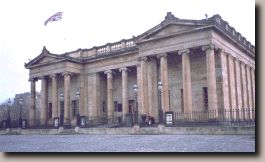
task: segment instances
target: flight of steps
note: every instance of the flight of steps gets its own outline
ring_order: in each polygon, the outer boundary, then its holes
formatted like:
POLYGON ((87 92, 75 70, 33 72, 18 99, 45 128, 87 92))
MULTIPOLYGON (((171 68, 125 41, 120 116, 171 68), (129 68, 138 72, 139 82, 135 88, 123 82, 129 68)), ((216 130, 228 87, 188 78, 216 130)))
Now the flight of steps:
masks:
POLYGON ((58 135, 72 135, 77 134, 74 129, 64 129, 58 133, 60 134, 58 135))

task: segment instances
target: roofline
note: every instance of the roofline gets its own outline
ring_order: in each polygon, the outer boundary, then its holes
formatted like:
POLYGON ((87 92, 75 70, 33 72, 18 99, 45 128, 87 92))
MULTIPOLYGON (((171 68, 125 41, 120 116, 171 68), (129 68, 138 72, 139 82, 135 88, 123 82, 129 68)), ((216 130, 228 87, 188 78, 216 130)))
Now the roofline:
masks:
MULTIPOLYGON (((128 41, 132 40, 135 43, 139 43, 143 42, 150 41, 150 40, 141 41, 140 39, 148 36, 158 31, 164 27, 171 24, 195 25, 204 25, 204 27, 198 29, 198 27, 196 30, 201 30, 213 27, 213 28, 222 33, 228 38, 239 45, 238 47, 239 47, 251 54, 251 55, 255 57, 255 46, 253 45, 244 37, 232 27, 227 22, 222 19, 220 15, 216 14, 209 18, 200 20, 180 19, 176 17, 170 12, 168 12, 164 20, 159 24, 150 29, 143 33, 135 37, 133 36, 132 38, 128 39, 123 39, 119 41, 112 43, 106 43, 105 45, 97 46, 87 49, 82 49, 80 48, 76 50, 70 52, 66 52, 62 54, 53 54, 48 51, 44 46, 41 54, 36 57, 35 58, 24 65, 26 69, 28 69, 35 66, 30 66, 41 57, 43 57, 47 55, 61 59, 61 61, 66 61, 79 62, 79 63, 83 62, 83 60, 72 57, 69 56, 69 54, 77 52, 89 51, 94 49, 98 49, 108 45, 110 45, 121 42, 122 41, 128 41)), ((189 30, 179 33, 174 33, 177 34, 182 34, 187 32, 191 32, 196 31, 194 30, 189 30)), ((168 36, 163 36, 155 38, 155 39, 159 39, 164 38, 169 36, 171 35, 166 35, 168 36)), ((98 57, 94 57, 92 58, 96 58, 98 57)))

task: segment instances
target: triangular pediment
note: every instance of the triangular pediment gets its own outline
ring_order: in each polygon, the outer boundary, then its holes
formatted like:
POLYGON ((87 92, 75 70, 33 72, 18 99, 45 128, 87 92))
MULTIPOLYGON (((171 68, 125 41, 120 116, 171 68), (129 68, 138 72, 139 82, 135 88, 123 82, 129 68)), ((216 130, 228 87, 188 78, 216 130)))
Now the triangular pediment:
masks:
POLYGON ((170 24, 162 28, 158 31, 155 32, 151 34, 147 37, 146 38, 156 37, 161 36, 173 34, 179 32, 181 32, 193 29, 197 27, 198 26, 189 25, 185 25, 179 24, 181 25, 174 24, 170 24))
POLYGON ((60 59, 54 56, 44 55, 46 56, 44 56, 34 63, 37 64, 43 64, 53 62, 59 60, 60 60, 60 59))
POLYGON ((190 31, 194 29, 209 25, 209 22, 208 22, 204 20, 190 20, 180 19, 176 17, 171 13, 169 12, 163 21, 159 24, 147 31, 137 37, 137 39, 136 43, 139 42, 150 39, 155 38, 172 35, 178 33, 184 32, 186 31, 190 31))
POLYGON ((64 60, 64 57, 59 55, 53 54, 52 54, 44 47, 41 54, 36 57, 28 63, 26 64, 25 65, 26 68, 29 67, 41 65, 47 64, 58 61, 63 60, 64 60))

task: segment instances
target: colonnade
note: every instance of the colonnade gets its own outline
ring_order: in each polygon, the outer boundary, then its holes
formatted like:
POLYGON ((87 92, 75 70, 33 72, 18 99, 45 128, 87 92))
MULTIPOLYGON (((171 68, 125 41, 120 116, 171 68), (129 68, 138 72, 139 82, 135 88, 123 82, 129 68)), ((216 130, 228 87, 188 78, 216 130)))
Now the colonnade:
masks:
POLYGON ((231 114, 235 118, 246 119, 250 119, 255 118, 254 111, 255 113, 255 71, 254 67, 252 67, 247 63, 241 60, 222 50, 220 50, 219 53, 221 60, 222 73, 223 81, 222 79, 223 101, 223 106, 224 110, 237 110, 239 114, 231 114))
MULTIPOLYGON (((208 104, 209 110, 218 110, 217 99, 215 61, 215 55, 216 51, 220 55, 222 70, 222 81, 223 99, 222 103, 224 108, 255 108, 255 69, 249 66, 221 50, 216 50, 214 46, 208 45, 201 47, 200 49, 205 52, 206 58, 207 87, 208 89, 208 104)), ((164 112, 170 111, 169 96, 169 86, 167 53, 163 53, 150 57, 138 57, 137 74, 137 82, 139 89, 138 94, 139 104, 139 114, 146 114, 157 117, 158 107, 157 103, 155 102, 158 97, 157 94, 157 82, 161 81, 163 85, 161 96, 161 106, 164 112), (156 69, 159 61, 160 69, 156 69), (157 77, 159 70, 160 78, 157 77), (157 63, 155 58, 159 59, 157 63)), ((53 75, 38 77, 41 81, 41 114, 40 119, 42 125, 47 124, 47 97, 48 93, 47 82, 49 76, 52 80, 51 84, 52 106, 52 118, 58 117, 58 74, 51 74, 53 75)), ((182 72, 183 94, 184 112, 190 112, 193 110, 192 105, 192 90, 190 60, 191 50, 189 49, 178 50, 178 54, 182 56, 182 72)), ((64 81, 64 124, 69 125, 71 124, 70 111, 70 87, 71 73, 67 72, 62 74, 64 81)), ((122 83, 121 87, 122 91, 122 106, 123 118, 129 113, 128 86, 128 67, 122 67, 118 69, 122 76, 122 83)), ((113 69, 103 71, 107 79, 107 112, 108 118, 112 118, 114 115, 113 86, 113 69)), ((30 118, 29 126, 35 125, 34 124, 36 113, 36 101, 35 82, 38 78, 30 78, 31 86, 31 95, 30 118)), ((85 94, 83 77, 81 75, 80 86, 80 100, 82 100, 80 107, 81 114, 85 114, 85 94)))

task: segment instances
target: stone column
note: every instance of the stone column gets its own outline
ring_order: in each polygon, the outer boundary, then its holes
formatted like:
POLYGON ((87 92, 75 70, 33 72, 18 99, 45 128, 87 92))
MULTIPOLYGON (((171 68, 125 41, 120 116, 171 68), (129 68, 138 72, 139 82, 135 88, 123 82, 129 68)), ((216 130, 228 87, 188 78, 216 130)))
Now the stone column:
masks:
POLYGON ((156 58, 152 57, 151 57, 148 62, 147 68, 147 72, 148 88, 148 99, 149 111, 149 115, 155 118, 156 121, 158 121, 158 95, 157 82, 158 84, 157 78, 158 80, 157 71, 157 63, 156 58))
POLYGON ((152 116, 151 114, 153 107, 154 99, 153 101, 153 96, 152 96, 154 92, 153 91, 153 87, 152 89, 153 85, 152 70, 150 59, 147 63, 147 80, 148 84, 146 85, 148 85, 147 89, 148 93, 148 104, 149 108, 148 111, 148 115, 152 116))
POLYGON ((242 88, 241 82, 242 84, 241 79, 240 63, 240 62, 237 58, 235 61, 235 76, 236 80, 235 78, 236 88, 236 102, 237 100, 236 115, 237 119, 242 118, 242 116, 240 116, 241 112, 240 114, 242 107, 242 91, 241 86, 242 88))
POLYGON ((71 125, 70 109, 70 73, 66 72, 64 74, 63 72, 64 80, 64 125, 71 125))
POLYGON ((237 107, 236 92, 235 74, 235 67, 234 60, 235 60, 233 56, 229 55, 227 56, 228 58, 228 66, 229 78, 228 83, 229 81, 229 90, 230 102, 230 106, 229 111, 231 112, 227 114, 227 115, 229 114, 229 118, 234 119, 236 118, 234 117, 236 117, 234 113, 231 113, 234 112, 237 107))
POLYGON ((122 72, 122 106, 123 118, 125 122, 126 113, 127 114, 129 113, 128 92, 128 69, 125 67, 121 68, 120 67, 119 71, 122 72))
POLYGON ((89 101, 89 97, 92 95, 88 92, 90 92, 88 87, 89 87, 88 84, 89 86, 88 78, 88 74, 86 74, 82 77, 84 77, 83 79, 84 83, 84 87, 83 94, 84 98, 83 96, 83 104, 84 102, 83 106, 84 108, 83 107, 84 112, 83 112, 84 114, 82 115, 88 117, 88 111, 89 103, 88 105, 89 101))
POLYGON ((183 84, 183 97, 184 105, 183 103, 184 108, 184 112, 191 112, 192 110, 192 100, 191 83, 190 66, 190 58, 189 53, 190 55, 190 50, 188 49, 184 49, 186 50, 181 50, 177 53, 180 55, 182 55, 182 66, 183 84))
POLYGON ((50 76, 52 79, 52 118, 54 119, 55 117, 59 117, 58 114, 58 89, 57 82, 57 78, 56 74, 54 74, 50 76))
POLYGON ((79 112, 80 116, 85 116, 84 109, 84 91, 85 93, 84 78, 85 76, 82 74, 80 74, 79 77, 79 85, 80 89, 79 87, 80 93, 79 102, 78 106, 79 104, 79 112))
POLYGON ((30 84, 31 90, 30 89, 31 94, 30 103, 29 120, 29 126, 31 127, 35 125, 36 117, 36 92, 35 80, 34 78, 30 78, 29 80, 31 85, 30 84))
POLYGON ((97 121, 98 118, 99 120, 100 114, 100 109, 103 108, 99 105, 101 105, 101 93, 100 86, 101 84, 100 73, 91 73, 93 74, 88 74, 87 81, 87 93, 88 99, 87 97, 88 105, 87 103, 88 108, 85 109, 85 114, 88 116, 89 120, 97 121))
POLYGON ((112 120, 110 121, 114 121, 114 109, 113 94, 113 77, 112 73, 113 74, 112 70, 108 70, 103 73, 107 74, 107 104, 108 114, 108 118, 112 120))
POLYGON ((160 54, 156 57, 160 58, 160 78, 163 85, 162 93, 161 95, 162 101, 161 99, 162 103, 162 107, 164 113, 165 112, 169 111, 169 93, 168 76, 168 69, 167 58, 167 54, 160 54))
POLYGON ((253 105, 252 104, 252 92, 251 83, 252 85, 251 80, 251 74, 250 67, 248 66, 246 66, 247 81, 247 86, 248 100, 248 108, 250 108, 251 109, 253 105))
POLYGON ((228 78, 228 74, 227 63, 228 65, 227 57, 226 53, 222 50, 220 49, 219 51, 221 55, 221 59, 222 73, 222 87, 223 101, 223 105, 222 110, 229 109, 230 105, 229 90, 228 78))
POLYGON ((46 125, 47 121, 47 81, 45 77, 44 76, 39 78, 40 80, 41 78, 41 104, 40 119, 40 124, 42 125, 46 125))
POLYGON ((141 103, 141 109, 139 109, 139 115, 148 114, 149 109, 148 100, 148 87, 147 70, 147 57, 141 57, 137 60, 140 61, 140 78, 139 95, 141 103))
POLYGON ((250 74, 251 75, 250 71, 250 67, 248 66, 246 66, 247 81, 247 89, 248 103, 248 111, 250 119, 252 119, 252 107, 253 109, 252 105, 253 107, 252 102, 252 93, 251 82, 251 78, 250 74))
POLYGON ((251 84, 252 92, 251 90, 252 94, 252 112, 253 118, 255 121, 255 71, 254 73, 255 69, 251 68, 250 70, 251 76, 251 84))
POLYGON ((217 110, 217 97, 216 84, 216 80, 215 63, 215 59, 214 46, 210 45, 209 45, 201 47, 204 52, 205 50, 206 56, 206 65, 207 79, 208 97, 208 109, 211 110, 217 110))
POLYGON ((253 106, 252 106, 254 110, 255 108, 255 69, 251 68, 250 70, 251 76, 252 90, 252 102, 253 106))
POLYGON ((247 117, 246 110, 248 107, 247 91, 247 87, 246 76, 246 66, 242 61, 241 66, 241 73, 242 89, 242 102, 243 100, 242 106, 243 104, 243 109, 241 113, 243 117, 243 119, 246 119, 247 117))
POLYGON ((139 62, 136 66, 137 72, 137 81, 138 89, 137 98, 138 106, 137 104, 138 108, 138 115, 141 114, 142 114, 142 104, 141 91, 142 87, 141 82, 141 65, 139 62))

